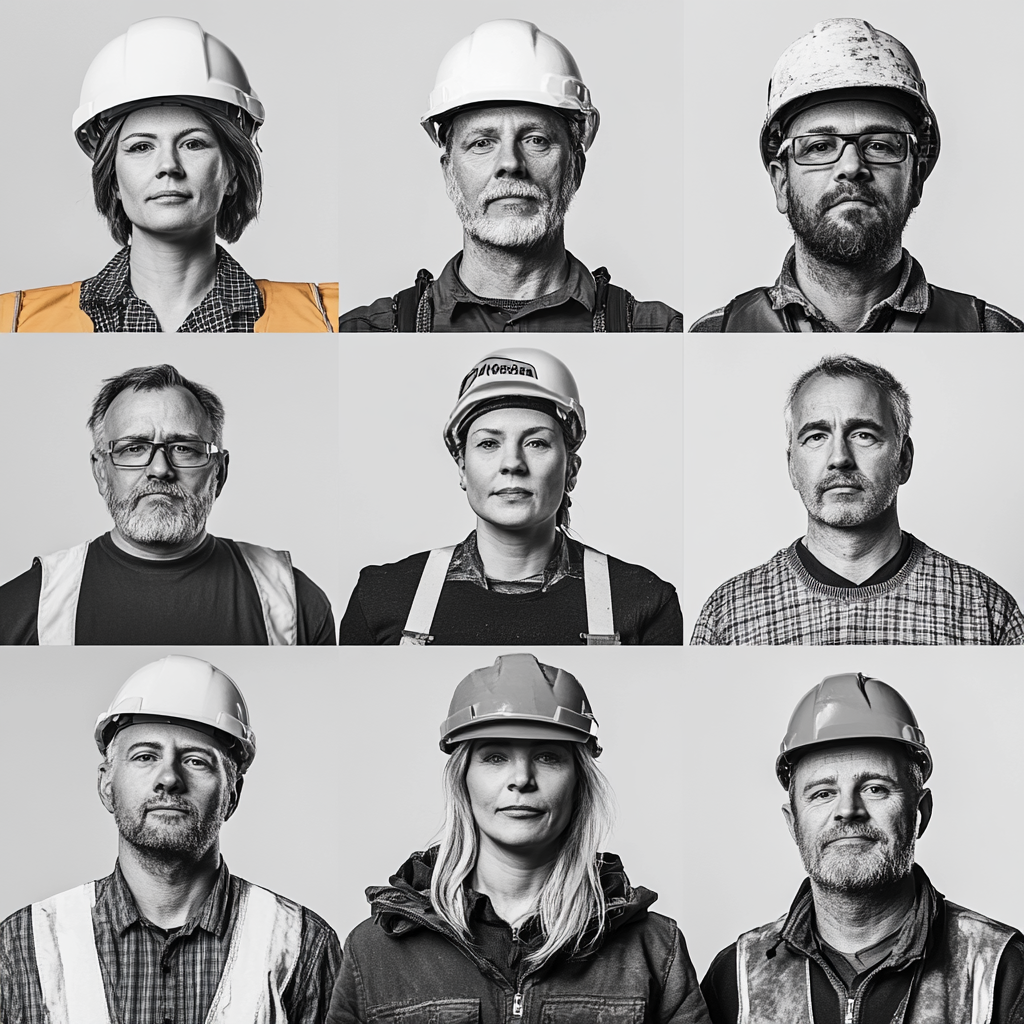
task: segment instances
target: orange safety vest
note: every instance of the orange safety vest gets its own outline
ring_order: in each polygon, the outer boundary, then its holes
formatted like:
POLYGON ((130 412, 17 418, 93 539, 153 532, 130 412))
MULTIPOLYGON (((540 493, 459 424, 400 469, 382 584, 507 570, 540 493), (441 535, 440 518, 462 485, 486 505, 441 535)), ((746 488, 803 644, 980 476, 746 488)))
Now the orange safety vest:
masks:
MULTIPOLYGON (((335 331, 338 318, 338 283, 313 284, 256 280, 264 305, 264 313, 254 324, 255 333, 327 333, 335 331)), ((53 333, 76 332, 93 333, 93 322, 80 307, 81 281, 72 284, 38 288, 0 294, 0 333, 29 332, 53 333)))

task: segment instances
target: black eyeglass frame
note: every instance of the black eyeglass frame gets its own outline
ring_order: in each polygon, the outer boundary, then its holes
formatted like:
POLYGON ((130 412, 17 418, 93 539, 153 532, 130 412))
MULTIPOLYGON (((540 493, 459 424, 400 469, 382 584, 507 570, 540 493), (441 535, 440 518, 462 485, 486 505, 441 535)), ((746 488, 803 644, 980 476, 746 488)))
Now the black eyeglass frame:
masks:
POLYGON ((841 159, 847 145, 853 142, 863 162, 875 166, 897 166, 907 160, 912 151, 916 150, 919 144, 916 134, 908 131, 876 131, 848 134, 825 132, 815 132, 787 138, 781 142, 776 154, 776 159, 780 159, 785 150, 789 148, 795 164, 802 166, 818 167, 831 166, 841 159), (860 140, 868 137, 880 135, 899 135, 906 136, 909 143, 906 151, 900 160, 892 161, 871 160, 865 153, 860 140), (834 160, 809 162, 798 160, 794 143, 798 140, 806 138, 839 138, 843 143, 834 160))
POLYGON ((179 438, 165 442, 155 442, 143 439, 127 438, 120 438, 109 442, 106 449, 99 449, 100 452, 109 456, 113 467, 120 469, 135 469, 146 468, 151 465, 157 451, 162 449, 169 464, 176 469, 197 469, 206 468, 215 456, 228 455, 227 451, 208 441, 179 438), (148 445, 150 449, 148 461, 128 464, 116 462, 114 456, 114 445, 126 441, 130 441, 134 443, 148 445), (169 447, 180 443, 202 444, 205 448, 207 457, 205 462, 189 465, 180 465, 175 462, 169 447))

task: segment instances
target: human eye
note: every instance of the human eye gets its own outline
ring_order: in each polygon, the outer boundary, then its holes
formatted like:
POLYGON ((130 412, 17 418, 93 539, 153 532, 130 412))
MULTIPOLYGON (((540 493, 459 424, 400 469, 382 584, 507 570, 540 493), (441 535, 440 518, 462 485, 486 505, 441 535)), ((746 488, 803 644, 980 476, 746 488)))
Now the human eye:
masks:
POLYGON ((189 767, 202 770, 206 770, 211 767, 210 762, 204 758, 198 755, 190 755, 185 758, 183 763, 189 767))
POLYGON ((827 440, 827 435, 823 432, 818 431, 810 434, 805 435, 801 438, 800 443, 803 447, 815 448, 819 447, 827 440))
POLYGON ((811 136, 805 136, 801 141, 801 148, 804 153, 825 154, 835 151, 836 146, 836 140, 834 136, 826 135, 813 135, 811 136))
POLYGON ((142 153, 151 150, 153 147, 152 143, 142 140, 138 140, 127 147, 125 152, 130 153, 142 153))
POLYGON ((117 454, 137 454, 147 450, 149 446, 146 442, 132 441, 121 441, 115 442, 114 451, 117 454))
POLYGON ((830 788, 823 787, 812 790, 807 797, 809 802, 823 802, 831 798, 834 791, 830 788))
POLYGON ((861 446, 869 446, 879 443, 879 438, 875 434, 869 431, 856 431, 851 436, 851 440, 861 446))
POLYGON ((130 760, 134 762, 145 763, 155 760, 155 755, 150 752, 142 751, 134 754, 130 760))
POLYGON ((493 438, 484 438, 476 442, 475 447, 485 450, 492 450, 498 447, 497 441, 493 438))
POLYGON ((551 442, 547 439, 543 437, 534 437, 528 439, 526 442, 527 445, 538 448, 546 449, 551 447, 551 442))
POLYGON ((538 133, 532 133, 523 140, 532 148, 541 149, 547 149, 551 144, 550 139, 538 133))
POLYGON ((892 156, 898 154, 901 148, 897 137, 889 135, 881 135, 877 136, 869 136, 863 139, 862 144, 865 149, 870 151, 879 155, 892 156))
POLYGON ((889 795, 891 791, 889 787, 882 783, 870 783, 863 788, 866 794, 877 797, 884 797, 889 795))
POLYGON ((196 136, 185 138, 182 144, 185 149, 193 151, 209 148, 210 144, 206 139, 196 136))

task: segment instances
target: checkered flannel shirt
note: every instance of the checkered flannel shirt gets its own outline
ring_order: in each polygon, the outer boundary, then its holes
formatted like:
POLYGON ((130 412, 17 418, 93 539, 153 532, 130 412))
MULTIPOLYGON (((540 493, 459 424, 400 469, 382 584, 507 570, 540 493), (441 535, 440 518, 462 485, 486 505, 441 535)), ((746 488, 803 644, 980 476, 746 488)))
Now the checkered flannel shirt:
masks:
POLYGON ((796 541, 762 565, 734 577, 719 587, 705 603, 690 640, 693 645, 780 645, 903 644, 1024 645, 1024 619, 1014 599, 988 576, 948 557, 915 539, 910 556, 896 575, 884 583, 843 589, 819 583, 806 571, 797 554, 796 541))
MULTIPOLYGON (((215 282, 213 288, 189 314, 178 330, 182 333, 252 333, 256 321, 263 313, 263 298, 254 281, 224 249, 218 244, 215 282)), ((125 245, 96 276, 83 281, 81 288, 80 307, 93 321, 94 332, 159 332, 161 328, 152 307, 133 292, 130 279, 130 247, 125 245)))
MULTIPOLYGON (((238 910, 238 890, 241 879, 231 876, 223 860, 215 887, 200 909, 179 929, 169 934, 143 920, 118 865, 110 876, 95 882, 96 902, 92 915, 96 945, 112 1020, 133 1024, 156 1024, 200 1022, 206 1019, 225 965, 238 910)), ((341 951, 337 935, 320 917, 303 907, 299 965, 283 997, 289 1024, 321 1024, 325 1020, 335 977, 340 967, 341 951)), ((32 935, 31 907, 26 907, 0 923, 0 1024, 42 1024, 50 1020, 42 999, 32 935)))
POLYGON ((455 548, 446 575, 446 581, 467 581, 497 593, 526 593, 538 591, 545 591, 565 577, 583 579, 583 569, 582 558, 573 560, 564 532, 556 530, 555 543, 551 557, 542 572, 524 581, 500 581, 487 578, 477 544, 477 537, 475 529, 455 548))

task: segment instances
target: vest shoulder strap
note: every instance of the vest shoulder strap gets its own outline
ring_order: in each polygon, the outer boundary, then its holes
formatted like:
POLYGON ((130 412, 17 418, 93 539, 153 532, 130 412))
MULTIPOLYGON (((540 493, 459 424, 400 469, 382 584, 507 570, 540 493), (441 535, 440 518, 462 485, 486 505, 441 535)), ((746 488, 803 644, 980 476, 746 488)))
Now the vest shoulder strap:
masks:
POLYGON ((631 293, 616 285, 610 284, 610 274, 606 267, 601 266, 592 272, 595 283, 595 300, 593 322, 593 332, 598 333, 614 332, 621 333, 632 331, 635 300, 631 293))
POLYGON ((330 296, 332 286, 335 304, 337 300, 337 285, 329 286, 303 282, 278 282, 261 279, 254 281, 263 297, 264 313, 254 324, 254 333, 334 333, 337 320, 337 305, 332 316, 324 297, 330 296))
POLYGON ((279 1024, 288 1020, 283 995, 298 965, 302 923, 301 907, 289 901, 283 900, 266 890, 239 879, 239 908, 224 969, 205 1024, 279 1024))
POLYGON ((93 333, 93 322, 80 308, 81 281, 65 285, 43 287, 0 295, 0 333, 19 332, 73 333, 93 333))
POLYGON ((587 632, 580 635, 587 645, 620 645, 619 634, 615 631, 614 626, 608 560, 607 555, 589 547, 583 547, 584 584, 587 614, 587 632))
POLYGON ((788 1024, 812 1024, 810 960, 790 954, 783 943, 778 943, 785 921, 783 917, 776 921, 741 935, 737 941, 736 959, 737 989, 739 1007, 738 1024, 774 1024, 783 1020, 788 1024))
POLYGON ((430 551, 423 569, 407 618, 399 645, 425 646, 435 638, 429 633, 446 576, 455 549, 455 545, 430 551))
POLYGON ((767 290, 763 288, 756 288, 736 296, 724 307, 720 332, 766 333, 790 331, 784 312, 773 309, 768 297, 767 290))
POLYGON ((95 903, 95 885, 91 882, 32 905, 31 910, 33 941, 41 990, 49 1021, 79 1024, 111 1024, 93 931, 92 910, 95 903))
POLYGON ((78 602, 89 545, 88 541, 72 548, 36 558, 41 567, 41 583, 37 615, 38 645, 74 645, 78 602))
POLYGON ((259 595, 269 644, 292 646, 297 644, 297 600, 294 575, 289 552, 276 550, 240 541, 235 541, 250 571, 259 595))

